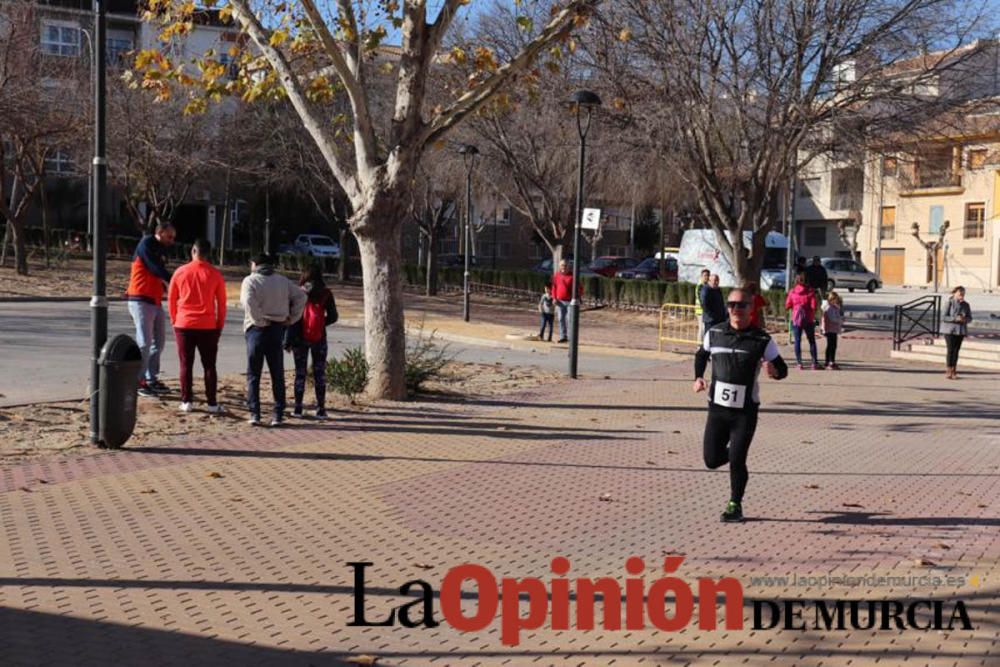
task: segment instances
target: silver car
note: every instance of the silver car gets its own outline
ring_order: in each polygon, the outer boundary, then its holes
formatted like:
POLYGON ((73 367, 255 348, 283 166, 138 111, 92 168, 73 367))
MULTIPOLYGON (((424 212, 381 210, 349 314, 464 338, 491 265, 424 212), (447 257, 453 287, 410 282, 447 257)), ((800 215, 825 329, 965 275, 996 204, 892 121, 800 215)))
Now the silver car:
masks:
POLYGON ((865 289, 869 292, 873 292, 877 289, 882 287, 882 283, 874 273, 870 271, 861 263, 850 259, 840 258, 824 258, 820 260, 827 273, 828 280, 827 289, 845 288, 852 293, 856 288, 865 289))

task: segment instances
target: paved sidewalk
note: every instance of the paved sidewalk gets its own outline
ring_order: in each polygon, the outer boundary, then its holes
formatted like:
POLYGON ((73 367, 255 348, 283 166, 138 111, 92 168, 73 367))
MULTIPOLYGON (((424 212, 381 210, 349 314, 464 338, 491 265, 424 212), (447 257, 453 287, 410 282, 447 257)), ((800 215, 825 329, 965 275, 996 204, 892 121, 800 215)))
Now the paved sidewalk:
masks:
MULTIPOLYGON (((841 372, 794 372, 784 383, 764 382, 761 423, 750 457, 751 478, 744 509, 753 520, 735 527, 717 522, 728 493, 728 473, 705 471, 700 457, 705 398, 691 394, 689 360, 562 384, 503 399, 392 404, 323 425, 305 422, 248 436, 189 442, 0 468, 0 653, 2 665, 333 665, 360 654, 379 656, 378 665, 567 664, 931 664, 992 665, 1000 662, 1000 408, 996 396, 996 375, 968 372, 960 382, 944 382, 938 369, 871 359, 841 372), (379 621, 404 602, 398 588, 409 579, 425 579, 437 589, 447 569, 468 561, 488 566, 497 577, 552 579, 549 561, 559 554, 571 560, 570 577, 608 577, 624 582, 627 557, 644 557, 648 582, 657 577, 665 554, 685 556, 677 575, 693 585, 699 577, 736 576, 748 599, 934 598, 965 600, 974 631, 783 630, 703 631, 694 622, 681 632, 525 629, 516 648, 501 643, 499 619, 482 632, 462 634, 451 628, 353 627, 352 561, 369 561, 367 617, 379 621), (963 585, 797 586, 777 576, 963 576, 963 585)), ((475 589, 467 583, 463 610, 472 615, 475 589)))

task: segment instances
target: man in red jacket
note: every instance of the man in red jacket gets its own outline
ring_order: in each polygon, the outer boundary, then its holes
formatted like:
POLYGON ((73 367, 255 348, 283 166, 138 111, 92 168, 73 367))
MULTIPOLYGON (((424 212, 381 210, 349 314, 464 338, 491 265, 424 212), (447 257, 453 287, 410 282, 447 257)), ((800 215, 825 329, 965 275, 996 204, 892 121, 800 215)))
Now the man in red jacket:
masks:
MULTIPOLYGON (((573 279, 572 269, 567 260, 560 260, 559 270, 552 278, 552 294, 559 312, 559 322, 560 336, 559 343, 568 343, 568 313, 573 291, 572 287, 573 279)), ((582 295, 582 285, 578 285, 578 295, 582 295)))
POLYGON ((205 390, 209 413, 218 414, 223 410, 217 402, 217 379, 216 362, 219 340, 225 322, 226 310, 226 288, 222 273, 210 263, 211 247, 207 240, 197 239, 192 247, 191 261, 178 269, 174 274, 169 287, 168 302, 170 317, 173 324, 180 362, 181 412, 191 412, 193 408, 192 376, 195 349, 199 354, 204 372, 205 390))
POLYGON ((165 317, 161 304, 166 285, 172 277, 166 267, 166 248, 173 244, 176 230, 168 223, 159 223, 153 235, 144 237, 137 246, 132 262, 130 278, 126 294, 128 309, 136 328, 136 339, 142 355, 142 362, 138 392, 140 396, 154 396, 170 392, 169 388, 159 381, 160 356, 165 343, 165 317))

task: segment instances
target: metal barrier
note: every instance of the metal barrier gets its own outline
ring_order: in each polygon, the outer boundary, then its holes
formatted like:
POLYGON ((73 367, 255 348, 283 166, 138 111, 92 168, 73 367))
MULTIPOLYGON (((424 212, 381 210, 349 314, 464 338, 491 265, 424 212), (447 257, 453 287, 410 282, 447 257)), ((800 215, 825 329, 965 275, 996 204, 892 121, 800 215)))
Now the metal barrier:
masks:
POLYGON ((660 309, 659 323, 658 350, 663 352, 663 342, 687 343, 697 345, 701 343, 699 339, 699 319, 695 312, 696 306, 692 305, 667 303, 662 305, 660 309))
POLYGON ((924 336, 936 337, 940 331, 941 317, 941 295, 925 295, 909 302, 894 307, 893 334, 893 350, 900 350, 903 342, 924 336))

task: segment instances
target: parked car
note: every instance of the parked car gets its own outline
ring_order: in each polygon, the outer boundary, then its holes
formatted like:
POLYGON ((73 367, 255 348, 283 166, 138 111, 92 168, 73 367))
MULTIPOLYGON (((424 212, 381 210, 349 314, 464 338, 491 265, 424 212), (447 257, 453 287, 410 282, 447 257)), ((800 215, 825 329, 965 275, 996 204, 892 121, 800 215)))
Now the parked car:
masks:
POLYGON ((786 289, 786 273, 784 269, 762 269, 759 282, 761 290, 779 289, 778 290, 786 289))
POLYGON ((648 257, 632 268, 617 271, 614 277, 626 279, 655 280, 661 280, 676 281, 678 272, 678 264, 676 259, 669 257, 664 260, 664 269, 662 273, 660 271, 660 260, 654 257, 648 257))
MULTIPOLYGON (((554 272, 552 259, 550 258, 540 262, 531 268, 532 271, 548 276, 553 274, 554 272)), ((594 276, 599 275, 586 266, 581 268, 580 275, 582 277, 594 276)), ((573 265, 572 259, 569 260, 570 269, 572 269, 573 265)))
POLYGON ((339 245, 326 235, 302 234, 297 237, 293 245, 294 251, 295 252, 313 257, 340 257, 340 250, 339 245))
MULTIPOLYGON (((694 283, 699 282, 701 270, 707 268, 711 273, 720 275, 720 287, 734 287, 737 283, 736 275, 718 244, 715 230, 686 230, 683 235, 679 253, 679 280, 694 283)), ((770 271, 781 271, 785 269, 786 254, 788 246, 787 238, 776 232, 769 232, 765 238, 763 269, 770 271)), ((753 239, 753 232, 747 231, 742 233, 744 246, 750 246, 753 239)), ((730 240, 734 239, 732 232, 726 232, 727 236, 730 240)), ((762 278, 762 289, 767 288, 762 278)))
MULTIPOLYGON (((463 254, 444 254, 437 257, 438 268, 464 268, 465 264, 465 259, 463 254)), ((470 266, 476 266, 477 264, 476 257, 473 255, 470 259, 470 266)))
POLYGON ((870 271, 861 263, 851 259, 837 258, 821 258, 821 263, 827 272, 828 280, 827 289, 846 288, 851 293, 857 288, 863 288, 872 294, 877 289, 882 287, 882 283, 874 273, 870 271))
POLYGON ((618 271, 633 268, 639 264, 639 261, 632 257, 616 256, 603 256, 597 258, 589 264, 588 268, 592 271, 600 275, 607 277, 614 277, 618 271))

